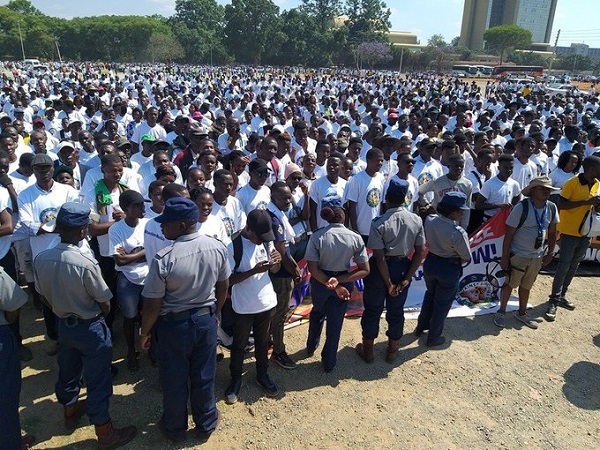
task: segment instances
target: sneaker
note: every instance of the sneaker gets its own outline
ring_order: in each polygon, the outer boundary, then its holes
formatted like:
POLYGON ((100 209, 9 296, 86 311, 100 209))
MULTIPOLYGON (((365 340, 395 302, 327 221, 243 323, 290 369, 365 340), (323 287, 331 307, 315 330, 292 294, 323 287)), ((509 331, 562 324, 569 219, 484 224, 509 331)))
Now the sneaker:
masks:
POLYGON ((242 383, 241 379, 232 379, 227 387, 225 391, 226 401, 227 404, 232 404, 237 403, 242 383))
POLYGON ((505 328, 505 313, 496 312, 494 319, 495 326, 496 325, 501 328, 505 328))
POLYGON ((278 396, 279 392, 278 386, 271 380, 268 374, 264 374, 257 377, 257 382, 263 389, 265 393, 268 397, 274 397, 278 396))
POLYGON ((290 370, 296 369, 296 364, 288 355, 285 351, 280 353, 272 353, 271 359, 281 367, 285 369, 290 370))
POLYGON ((526 325, 528 327, 532 329, 536 329, 539 327, 538 326, 537 322, 530 318, 527 313, 520 315, 518 311, 516 311, 515 314, 515 318, 519 321, 526 325))
POLYGON ((564 297, 560 299, 558 303, 558 306, 568 310, 572 311, 575 309, 576 305, 564 297))
POLYGON ((546 320, 551 321, 555 321, 557 313, 557 305, 553 303, 550 303, 545 315, 546 320))

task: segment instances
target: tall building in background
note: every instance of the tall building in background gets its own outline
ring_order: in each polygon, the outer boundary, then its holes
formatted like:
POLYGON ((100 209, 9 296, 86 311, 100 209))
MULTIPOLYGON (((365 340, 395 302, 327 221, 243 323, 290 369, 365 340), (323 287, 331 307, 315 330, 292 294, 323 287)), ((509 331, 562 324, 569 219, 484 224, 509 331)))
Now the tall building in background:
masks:
POLYGON ((480 50, 484 48, 483 34, 488 28, 499 25, 516 25, 528 30, 532 33, 532 43, 550 43, 551 34, 557 2, 559 0, 465 0, 459 45, 476 50, 480 50))

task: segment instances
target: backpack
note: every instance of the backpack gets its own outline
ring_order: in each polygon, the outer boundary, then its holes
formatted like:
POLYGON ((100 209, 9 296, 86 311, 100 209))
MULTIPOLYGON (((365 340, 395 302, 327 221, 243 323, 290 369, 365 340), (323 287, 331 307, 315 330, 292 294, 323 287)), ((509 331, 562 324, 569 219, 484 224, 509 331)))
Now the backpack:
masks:
MULTIPOLYGON (((529 203, 530 203, 528 198, 525 198, 519 202, 522 206, 522 211, 519 222, 516 228, 517 229, 521 228, 526 220, 529 212, 529 203)), ((550 219, 550 223, 554 222, 556 217, 556 209, 552 209, 552 216, 550 219)))

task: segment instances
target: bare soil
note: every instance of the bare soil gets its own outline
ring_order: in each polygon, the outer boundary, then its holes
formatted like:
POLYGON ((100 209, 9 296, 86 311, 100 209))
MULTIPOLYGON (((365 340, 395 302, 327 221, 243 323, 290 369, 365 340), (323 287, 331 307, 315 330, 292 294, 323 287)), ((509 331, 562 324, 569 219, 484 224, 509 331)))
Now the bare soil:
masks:
MULTIPOLYGON (((286 371, 272 364, 269 372, 283 390, 279 399, 265 399, 254 380, 255 370, 251 358, 247 362, 240 402, 232 406, 224 404, 223 393, 228 381, 228 353, 218 367, 216 390, 222 417, 221 427, 203 447, 209 449, 296 449, 309 447, 323 449, 466 449, 524 448, 537 449, 600 449, 600 329, 597 278, 575 278, 569 298, 578 305, 575 311, 560 310, 556 322, 548 323, 542 319, 551 277, 540 276, 529 300, 535 306, 530 313, 541 320, 539 330, 527 329, 510 316, 504 331, 493 325, 493 315, 448 320, 445 333, 448 343, 440 349, 430 350, 412 334, 415 322, 407 321, 400 357, 393 365, 384 362, 385 336, 380 336, 376 346, 376 361, 368 366, 355 354, 354 347, 361 337, 359 319, 346 319, 340 345, 338 366, 333 373, 323 374, 318 353, 307 359, 304 350, 307 326, 299 326, 286 333, 289 354, 300 363, 295 371, 286 371)), ((37 436, 37 448, 96 449, 94 429, 87 424, 69 435, 62 425, 62 410, 54 395, 57 366, 55 358, 46 357, 43 321, 31 305, 24 313, 24 334, 35 358, 24 366, 21 397, 23 429, 37 436)), ((166 443, 155 425, 161 414, 161 396, 156 369, 151 366, 146 356, 142 356, 142 369, 136 374, 130 374, 125 367, 123 341, 118 330, 114 356, 119 370, 110 407, 115 424, 136 424, 141 432, 126 449, 200 448, 190 431, 186 444, 178 447, 166 443)))

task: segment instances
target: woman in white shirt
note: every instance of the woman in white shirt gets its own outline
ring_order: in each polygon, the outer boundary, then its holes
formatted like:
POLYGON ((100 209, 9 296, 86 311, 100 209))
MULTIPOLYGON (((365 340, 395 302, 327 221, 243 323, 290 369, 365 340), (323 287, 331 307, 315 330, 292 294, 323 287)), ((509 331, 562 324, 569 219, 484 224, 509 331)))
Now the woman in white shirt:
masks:
MULTIPOLYGON (((577 153, 569 150, 562 153, 558 158, 556 169, 551 172, 549 176, 552 182, 552 186, 562 189, 567 180, 577 175, 581 166, 582 160, 581 156, 577 153)), ((556 203, 560 194, 560 192, 553 194, 549 199, 555 203, 556 203)))

